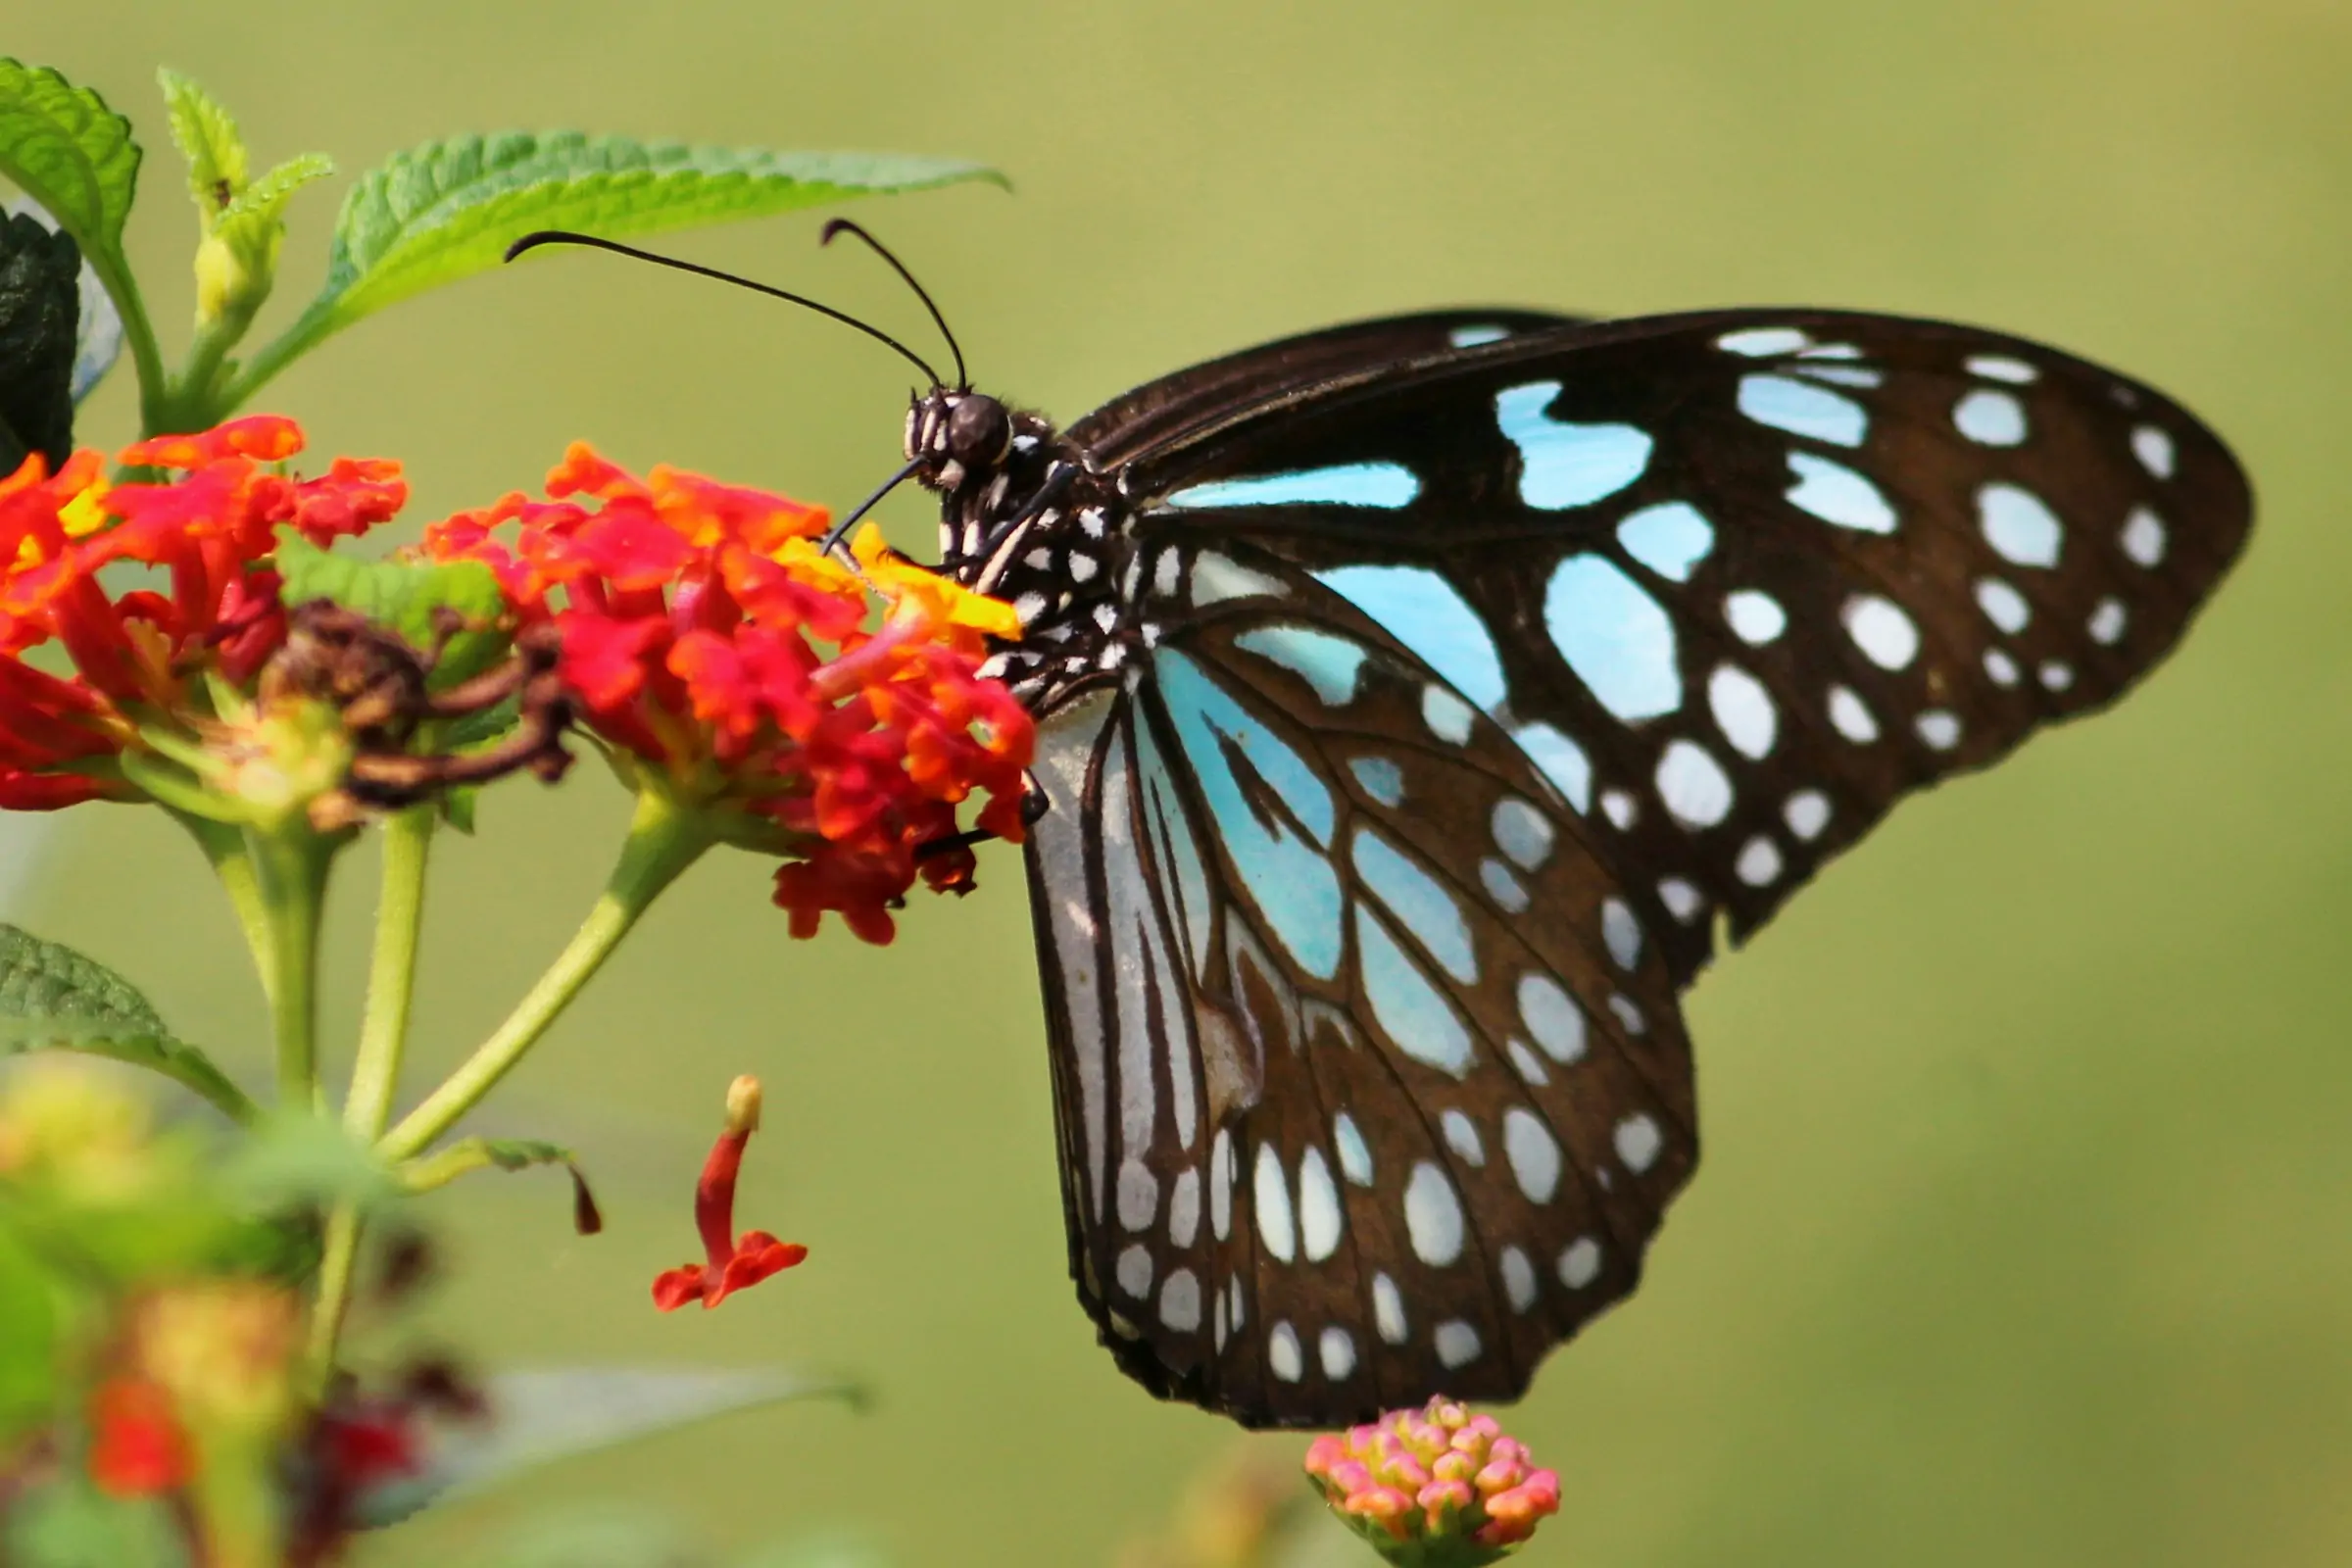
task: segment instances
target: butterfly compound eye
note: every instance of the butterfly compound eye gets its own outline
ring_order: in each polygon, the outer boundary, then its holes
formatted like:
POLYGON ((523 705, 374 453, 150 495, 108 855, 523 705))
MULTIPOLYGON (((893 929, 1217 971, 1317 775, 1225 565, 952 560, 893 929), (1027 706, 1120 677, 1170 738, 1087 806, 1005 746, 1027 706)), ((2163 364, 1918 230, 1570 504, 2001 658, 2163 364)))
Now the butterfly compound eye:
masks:
POLYGON ((956 401, 948 416, 948 456, 968 468, 983 469, 994 467, 1009 452, 1012 436, 1010 416, 1003 404, 992 397, 966 396, 956 401))

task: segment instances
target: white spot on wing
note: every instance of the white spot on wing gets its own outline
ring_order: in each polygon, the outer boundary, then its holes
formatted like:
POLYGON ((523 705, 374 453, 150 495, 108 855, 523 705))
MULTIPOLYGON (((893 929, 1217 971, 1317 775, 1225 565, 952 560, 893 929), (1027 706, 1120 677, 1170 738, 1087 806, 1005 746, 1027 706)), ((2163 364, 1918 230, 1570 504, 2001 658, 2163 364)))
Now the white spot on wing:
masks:
POLYGON ((1122 1251, 1116 1263, 1116 1277, 1121 1290, 1130 1297, 1140 1299, 1148 1298, 1153 1274, 1152 1256, 1145 1247, 1137 1245, 1129 1247, 1122 1251))
POLYGON ((1301 1348, 1292 1325, 1286 1320, 1274 1325, 1268 1339, 1268 1367, 1279 1381, 1298 1383, 1304 1372, 1301 1348))
POLYGON ((1291 1200, 1281 1161, 1271 1142, 1258 1145, 1253 1183, 1254 1207, 1261 1242, 1268 1253, 1286 1263, 1294 1260, 1298 1247, 1291 1200))
POLYGON ((1586 1017, 1568 994, 1548 973, 1530 972, 1522 976, 1517 987, 1517 1001, 1522 1020, 1535 1041, 1553 1060, 1563 1065, 1572 1064, 1583 1056, 1587 1048, 1586 1017))
POLYGON ((1825 794, 1816 790, 1801 790, 1790 795, 1785 805, 1784 817, 1792 833, 1801 841, 1810 842, 1820 834, 1829 822, 1832 812, 1831 803, 1825 794))
POLYGON ((1185 1333, 1197 1332, 1200 1326, 1201 1302, 1198 1278, 1191 1270, 1180 1268, 1170 1273, 1162 1286, 1159 1300, 1159 1316, 1163 1325, 1172 1330, 1185 1333))
POLYGON ((1408 1326, 1401 1296, 1395 1283, 1386 1272, 1374 1274, 1372 1289, 1376 1330, 1383 1342, 1393 1346, 1402 1345, 1408 1337, 1408 1326))
POLYGON ((1628 1169, 1638 1174, 1644 1172, 1653 1164, 1662 1148, 1662 1134, 1655 1120, 1645 1113, 1636 1113, 1621 1120, 1614 1131, 1613 1142, 1617 1153, 1628 1169))
POLYGON ((1856 744, 1870 744, 1878 739, 1880 732, 1877 719, 1857 694, 1843 685, 1832 686, 1829 696, 1828 710, 1833 726, 1846 739, 1856 744))
POLYGON ((1778 847, 1768 836, 1756 835, 1743 844, 1735 863, 1735 871, 1742 883, 1752 887, 1764 887, 1777 880, 1784 868, 1784 859, 1778 847))
POLYGON ((1352 1338, 1344 1327, 1332 1326, 1324 1329, 1318 1339, 1319 1357, 1325 1378, 1333 1382, 1341 1382, 1350 1376, 1356 1364, 1356 1354, 1352 1338))
POLYGON ((1463 1250, 1465 1222, 1462 1207, 1449 1180, 1436 1163, 1425 1160, 1415 1163, 1404 1194, 1404 1209, 1410 1243, 1415 1255, 1431 1266, 1448 1266, 1459 1258, 1463 1250))
POLYGON ((1555 1195, 1563 1167, 1563 1156, 1558 1143, 1542 1118, 1524 1107, 1515 1105, 1505 1111, 1502 1124, 1506 1156, 1520 1191, 1534 1203, 1548 1203, 1555 1195))
POLYGON ((1334 1139, 1344 1175, 1354 1185, 1369 1187, 1374 1180, 1374 1166, 1368 1146, 1349 1112, 1342 1111, 1334 1116, 1334 1139))
POLYGON ((1737 751, 1752 760, 1761 760, 1771 752, 1777 737, 1777 710, 1765 686, 1745 670, 1729 663, 1718 665, 1708 679, 1709 708, 1721 732, 1737 751))
POLYGON ((1562 1250, 1557 1261, 1557 1273, 1563 1285, 1571 1290, 1580 1290, 1592 1284, 1599 1275, 1601 1259, 1600 1250, 1596 1241, 1589 1236, 1577 1240, 1562 1250))
POLYGON ((1442 1364, 1449 1370, 1458 1368, 1476 1359, 1482 1348, 1475 1327, 1464 1320, 1453 1319, 1439 1323, 1433 1335, 1433 1346, 1442 1364))
POLYGON ((2131 438, 2132 452, 2142 466, 2153 476, 2160 479, 2171 479, 2176 471, 2177 455, 2173 438, 2166 430, 2151 424, 2143 424, 2134 429, 2131 438))
POLYGON ((2121 544, 2128 558, 2140 566, 2151 568, 2160 564, 2164 557, 2167 540, 2167 530, 2161 518, 2149 507, 2135 507, 2129 515, 2121 535, 2121 544))
POLYGON ((1310 1146, 1300 1159, 1298 1186, 1298 1215, 1301 1245, 1306 1259, 1319 1262, 1331 1256, 1338 1247, 1343 1229, 1343 1210, 1336 1186, 1320 1149, 1310 1146))
POLYGON ((1884 669, 1901 670, 1917 657, 1922 639, 1911 617, 1889 599, 1868 594, 1850 597, 1842 608, 1842 618, 1850 637, 1867 658, 1884 669))
POLYGON ((2008 356, 1982 355, 1969 357, 1964 363, 1971 373, 1984 378, 2021 385, 2034 383, 2038 377, 2039 371, 2030 364, 2008 356))
POLYGON ((1718 761, 1700 746, 1684 738, 1668 743, 1657 766, 1654 783, 1661 800, 1672 816, 1690 827, 1704 828, 1720 823, 1730 812, 1734 797, 1732 782, 1718 761))
POLYGON ((1982 446, 2012 447, 2021 444, 2028 434, 2028 423, 2023 404, 2013 395, 2004 391, 1977 388, 1966 393, 1955 406, 1952 416, 1955 427, 1966 438, 1982 446))
POLYGON ((1499 1258, 1499 1271, 1509 1304, 1514 1312, 1525 1313, 1536 1302, 1538 1291, 1535 1269, 1526 1252, 1514 1244, 1502 1248, 1499 1258))
POLYGON ((1476 1125, 1466 1113, 1457 1108, 1448 1108, 1441 1115, 1441 1127, 1446 1141, 1454 1153, 1465 1163, 1473 1167, 1482 1167, 1485 1162, 1485 1152, 1476 1125))

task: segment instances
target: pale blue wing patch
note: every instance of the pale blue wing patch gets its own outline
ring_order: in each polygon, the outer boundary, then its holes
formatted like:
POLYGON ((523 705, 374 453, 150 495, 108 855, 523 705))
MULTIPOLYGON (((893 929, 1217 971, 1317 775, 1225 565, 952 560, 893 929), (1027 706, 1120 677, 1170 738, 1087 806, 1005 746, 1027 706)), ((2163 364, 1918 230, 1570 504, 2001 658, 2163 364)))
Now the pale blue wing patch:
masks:
POLYGON ((1189 765, 1241 879, 1291 959, 1305 973, 1327 980, 1337 975, 1345 944, 1340 877, 1327 855, 1335 825, 1333 796, 1309 762, 1225 692, 1202 668, 1181 652, 1163 647, 1154 656, 1158 684, 1189 765), (1277 813, 1246 783, 1237 767, 1241 763, 1285 808, 1277 813))
POLYGON ((2064 528, 2057 516, 2039 497, 2021 486, 1996 481, 1981 487, 1977 496, 1982 534, 1997 554, 2016 564, 2036 567, 2054 567, 2060 556, 2064 528))
POLYGON ((1344 707, 1355 698, 1368 651, 1350 639, 1316 628, 1293 623, 1279 623, 1250 628, 1235 638, 1235 646, 1292 671, 1306 681, 1324 707, 1344 707))
POLYGON ((1869 533, 1891 534, 1896 527, 1896 514, 1878 487, 1861 473, 1841 464, 1810 454, 1792 451, 1787 459, 1797 482, 1785 494, 1791 504, 1834 525, 1869 533))
POLYGON ((1325 505, 1395 510, 1409 506, 1420 492, 1420 482, 1409 469, 1391 462, 1367 462, 1212 481, 1179 490, 1164 497, 1163 506, 1192 510, 1297 505, 1325 505))
POLYGON ((1672 712, 1682 706, 1683 692, 1674 626, 1664 607, 1618 565, 1599 555, 1580 554, 1567 557, 1554 567, 1546 586, 1544 617, 1551 640, 1573 672, 1613 715, 1628 723, 1672 712))
POLYGON ((1502 434, 1519 448, 1522 467, 1519 482, 1520 497, 1530 507, 1548 512, 1590 505, 1636 483, 1646 469, 1653 445, 1651 436, 1635 426, 1621 423, 1578 423, 1553 419, 1546 411, 1563 388, 1555 379, 1509 388, 1495 394, 1496 417, 1502 434))
POLYGON ((1758 373, 1742 376, 1736 396, 1740 413, 1756 422, 1805 438, 1849 448, 1859 448, 1867 434, 1868 415, 1861 403, 1827 388, 1779 375, 1758 373))
POLYGON ((1316 579, 1357 607, 1478 708, 1491 710, 1503 703, 1507 687, 1494 638, 1481 616, 1442 574, 1427 567, 1393 565, 1349 565, 1315 572, 1316 579))
POLYGON ((1679 583, 1688 582, 1699 563, 1711 552, 1715 541, 1714 527, 1696 509, 1686 503, 1674 502, 1645 507, 1627 515, 1617 526, 1618 541, 1632 558, 1658 575, 1679 583))

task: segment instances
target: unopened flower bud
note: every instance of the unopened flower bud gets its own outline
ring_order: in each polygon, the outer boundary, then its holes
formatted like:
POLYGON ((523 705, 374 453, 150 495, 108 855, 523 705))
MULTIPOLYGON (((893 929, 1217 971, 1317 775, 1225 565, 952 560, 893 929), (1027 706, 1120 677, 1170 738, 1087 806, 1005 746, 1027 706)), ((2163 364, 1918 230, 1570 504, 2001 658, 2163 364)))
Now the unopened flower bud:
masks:
POLYGON ((1503 1435, 1496 1421, 1441 1396, 1422 1409, 1392 1412, 1378 1423, 1316 1439, 1306 1453, 1305 1472, 1338 1517, 1391 1562, 1426 1568, 1475 1568, 1497 1561, 1530 1537, 1539 1521, 1559 1508, 1557 1474, 1529 1467, 1526 1446, 1503 1435))

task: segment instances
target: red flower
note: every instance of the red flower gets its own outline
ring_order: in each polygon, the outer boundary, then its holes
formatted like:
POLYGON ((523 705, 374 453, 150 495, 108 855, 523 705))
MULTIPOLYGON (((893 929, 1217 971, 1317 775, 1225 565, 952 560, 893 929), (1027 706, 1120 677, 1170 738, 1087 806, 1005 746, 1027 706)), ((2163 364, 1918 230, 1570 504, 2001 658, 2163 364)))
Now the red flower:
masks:
POLYGON ((1466 1568, 1494 1562, 1530 1537, 1540 1520, 1559 1508, 1559 1483, 1555 1471, 1532 1468, 1525 1446, 1502 1434, 1497 1423, 1441 1396, 1422 1409, 1393 1411, 1376 1423, 1314 1439, 1307 1452, 1304 1469, 1337 1514, 1388 1559, 1439 1568, 1466 1568))
POLYGON ((52 808, 96 797, 139 798, 108 765, 146 717, 203 710, 203 673, 209 668, 243 686, 284 640, 284 616, 270 556, 277 526, 290 525, 317 543, 364 531, 395 514, 407 496, 395 463, 339 459, 324 477, 299 481, 270 467, 302 450, 303 433, 291 419, 258 415, 206 431, 140 442, 120 454, 124 465, 182 470, 177 480, 108 486, 100 453, 79 450, 52 476, 37 453, 0 484, 0 808, 52 808), (170 590, 110 593, 98 579, 101 568, 125 560, 165 572, 170 590), (23 656, 55 642, 75 667, 71 678, 39 670, 23 656))
POLYGON ((186 1483, 193 1471, 190 1446, 161 1386, 142 1378, 120 1376, 101 1384, 92 1400, 92 1443, 89 1461, 92 1480, 104 1491, 122 1497, 174 1491, 186 1483))
POLYGON ((667 1312, 698 1299, 709 1309, 733 1292, 746 1289, 805 1260, 808 1250, 803 1245, 783 1243, 768 1233, 754 1230, 736 1238, 733 1229, 734 1195, 743 1152, 759 1123, 761 1096, 757 1078, 740 1075, 729 1087, 725 1128, 715 1143, 697 1187, 694 1217, 706 1250, 706 1263, 685 1265, 659 1275, 652 1289, 658 1309, 667 1312))
POLYGON ((1011 609, 892 556, 870 526, 856 540, 854 569, 819 551, 826 514, 787 498, 660 466, 641 479, 576 444, 547 481, 548 503, 515 495, 427 527, 431 555, 487 563, 525 620, 551 620, 562 633, 561 672, 590 727, 703 806, 723 805, 749 825, 735 836, 786 855, 774 888, 798 937, 812 936, 833 909, 865 941, 889 942, 895 930, 890 911, 919 877, 943 889, 968 886, 970 856, 957 848, 957 806, 979 791, 978 831, 1018 840, 1021 780, 1034 736, 1028 715, 1000 684, 977 677, 989 637, 1018 634, 1011 609), (868 627, 871 595, 883 601, 880 624, 868 627), (951 846, 920 859, 922 845, 951 846))

